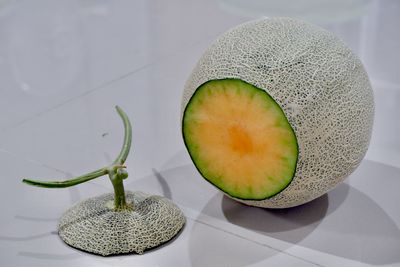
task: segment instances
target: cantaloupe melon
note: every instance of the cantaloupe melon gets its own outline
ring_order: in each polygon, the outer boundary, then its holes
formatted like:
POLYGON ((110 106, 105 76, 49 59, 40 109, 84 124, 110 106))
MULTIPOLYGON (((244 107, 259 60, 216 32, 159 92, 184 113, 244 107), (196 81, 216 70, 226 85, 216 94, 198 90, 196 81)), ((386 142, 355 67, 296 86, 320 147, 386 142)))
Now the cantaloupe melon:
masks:
POLYGON ((249 205, 273 208, 293 207, 315 199, 333 188, 355 170, 367 151, 372 130, 374 109, 373 94, 368 77, 359 59, 336 36, 321 28, 303 21, 287 18, 270 18, 245 23, 226 32, 209 47, 200 59, 185 85, 182 101, 182 131, 185 144, 194 163, 202 176, 230 197, 249 205))

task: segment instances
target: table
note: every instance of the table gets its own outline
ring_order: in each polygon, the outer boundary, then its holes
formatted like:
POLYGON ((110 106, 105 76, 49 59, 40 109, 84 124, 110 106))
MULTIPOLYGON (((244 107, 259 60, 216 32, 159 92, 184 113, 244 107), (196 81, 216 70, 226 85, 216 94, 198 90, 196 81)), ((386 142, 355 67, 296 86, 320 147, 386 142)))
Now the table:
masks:
POLYGON ((399 73, 400 49, 400 3, 396 1, 273 1, 211 0, 201 1, 185 0, 92 1, 62 0, 12 1, 0 1, 0 160, 1 164, 0 195, 0 266, 292 266, 400 266, 400 193, 400 77, 399 73), (200 177, 185 150, 180 131, 180 99, 185 81, 200 55, 217 36, 238 24, 261 16, 295 16, 308 20, 334 32, 348 44, 364 63, 374 88, 376 107, 374 130, 369 150, 359 168, 334 190, 303 206, 282 210, 272 210, 248 207, 228 199, 200 177), (166 196, 178 204, 187 217, 187 224, 181 233, 170 243, 141 255, 102 257, 85 253, 65 245, 57 235, 58 217, 73 204, 88 197, 113 191, 107 176, 66 190, 35 189, 21 183, 21 178, 64 179, 90 171, 110 163, 119 151, 123 136, 122 126, 113 105, 122 106, 133 122, 133 150, 126 163, 130 174, 124 185, 127 190, 148 192, 166 196))

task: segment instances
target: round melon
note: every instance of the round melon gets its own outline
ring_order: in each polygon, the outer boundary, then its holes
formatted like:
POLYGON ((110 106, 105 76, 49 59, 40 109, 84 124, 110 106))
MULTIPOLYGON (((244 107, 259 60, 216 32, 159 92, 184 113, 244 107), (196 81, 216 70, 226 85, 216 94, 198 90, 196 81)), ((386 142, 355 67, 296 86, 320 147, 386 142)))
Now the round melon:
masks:
POLYGON ((182 101, 182 132, 186 147, 197 169, 205 179, 230 197, 248 205, 272 208, 284 208, 296 206, 310 201, 328 192, 355 170, 367 151, 372 130, 374 109, 373 94, 367 74, 357 56, 340 40, 331 33, 319 27, 303 21, 287 18, 270 18, 245 23, 230 30, 217 39, 203 54, 190 76, 185 86, 182 101))

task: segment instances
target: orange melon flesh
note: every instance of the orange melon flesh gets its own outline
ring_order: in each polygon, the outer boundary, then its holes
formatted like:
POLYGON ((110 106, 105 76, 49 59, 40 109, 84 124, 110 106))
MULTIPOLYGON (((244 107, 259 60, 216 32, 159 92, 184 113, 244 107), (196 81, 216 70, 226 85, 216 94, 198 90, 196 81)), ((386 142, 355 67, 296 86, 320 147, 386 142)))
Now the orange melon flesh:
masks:
POLYGON ((200 86, 193 95, 186 107, 183 116, 182 127, 185 144, 194 163, 204 178, 226 193, 235 198, 251 200, 262 200, 275 195, 287 187, 293 178, 297 164, 298 152, 297 140, 294 132, 281 108, 265 91, 238 79, 226 79, 222 80, 212 80, 200 86))

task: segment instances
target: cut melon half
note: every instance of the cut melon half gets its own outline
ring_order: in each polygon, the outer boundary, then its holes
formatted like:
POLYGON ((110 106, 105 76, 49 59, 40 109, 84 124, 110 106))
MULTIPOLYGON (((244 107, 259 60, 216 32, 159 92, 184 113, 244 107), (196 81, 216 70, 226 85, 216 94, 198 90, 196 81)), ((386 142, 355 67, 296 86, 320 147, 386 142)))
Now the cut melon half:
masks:
POLYGON ((205 179, 232 197, 247 200, 260 200, 272 197, 280 192, 288 186, 294 177, 298 156, 298 146, 295 134, 282 109, 267 92, 239 79, 210 80, 201 85, 192 96, 183 113, 182 127, 184 142, 197 169, 205 179))

